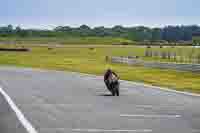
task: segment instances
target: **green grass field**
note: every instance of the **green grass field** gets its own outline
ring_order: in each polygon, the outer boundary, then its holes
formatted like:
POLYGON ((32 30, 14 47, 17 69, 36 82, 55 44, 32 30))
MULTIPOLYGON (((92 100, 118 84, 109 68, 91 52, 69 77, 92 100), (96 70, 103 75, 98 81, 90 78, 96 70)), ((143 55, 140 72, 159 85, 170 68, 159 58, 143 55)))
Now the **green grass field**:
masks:
MULTIPOLYGON (((152 85, 168 87, 173 89, 198 93, 200 93, 200 74, 193 73, 187 72, 179 72, 171 70, 166 70, 147 68, 142 67, 138 66, 132 66, 116 64, 109 64, 105 62, 105 55, 112 56, 125 56, 136 55, 143 56, 145 51, 145 47, 129 46, 122 46, 124 47, 116 46, 101 46, 103 47, 91 46, 95 49, 91 49, 88 45, 88 47, 78 46, 74 46, 56 47, 50 50, 44 46, 33 46, 27 45, 24 47, 29 47, 31 51, 29 52, 0 52, 0 65, 8 65, 17 66, 38 68, 59 70, 74 71, 78 72, 94 74, 98 75, 102 75, 107 68, 110 67, 116 71, 120 75, 121 79, 147 83, 152 85)), ((6 47, 5 46, 0 47, 6 47)))
POLYGON ((198 43, 200 43, 200 37, 194 37, 192 38, 193 42, 198 43))
POLYGON ((133 43, 133 41, 126 39, 122 38, 104 37, 59 37, 28 37, 24 38, 20 37, 0 37, 0 42, 2 41, 11 42, 9 43, 26 44, 49 44, 53 43, 53 44, 57 43, 58 44, 62 44, 66 45, 73 44, 79 45, 88 44, 92 45, 95 44, 106 45, 117 44, 126 42, 129 43, 133 43))

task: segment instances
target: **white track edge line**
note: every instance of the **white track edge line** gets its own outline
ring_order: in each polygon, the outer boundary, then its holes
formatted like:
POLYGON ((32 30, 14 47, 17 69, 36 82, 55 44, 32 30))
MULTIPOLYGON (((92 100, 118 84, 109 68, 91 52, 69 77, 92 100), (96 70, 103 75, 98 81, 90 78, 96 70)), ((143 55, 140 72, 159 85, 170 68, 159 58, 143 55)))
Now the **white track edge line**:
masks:
POLYGON ((149 129, 145 129, 131 130, 123 130, 117 129, 119 130, 113 130, 99 129, 72 129, 73 132, 142 132, 143 133, 147 132, 151 132, 153 131, 149 129))
MULTIPOLYGON (((119 80, 121 81, 136 85, 144 86, 145 87, 149 87, 157 89, 164 91, 171 92, 179 94, 185 94, 183 95, 193 96, 200 97, 200 94, 199 94, 188 92, 179 91, 164 87, 153 86, 153 85, 142 83, 131 81, 123 80, 119 80)), ((72 73, 81 74, 79 75, 88 76, 92 76, 98 78, 102 78, 102 76, 100 76, 89 74, 74 72, 70 72, 72 73)))
POLYGON ((120 117, 138 117, 151 118, 179 118, 182 116, 180 115, 141 115, 127 114, 121 114, 120 117))
POLYGON ((29 133, 38 133, 36 130, 31 124, 25 117, 18 107, 16 105, 5 91, 0 87, 0 92, 4 97, 13 111, 14 111, 18 119, 27 131, 29 133))

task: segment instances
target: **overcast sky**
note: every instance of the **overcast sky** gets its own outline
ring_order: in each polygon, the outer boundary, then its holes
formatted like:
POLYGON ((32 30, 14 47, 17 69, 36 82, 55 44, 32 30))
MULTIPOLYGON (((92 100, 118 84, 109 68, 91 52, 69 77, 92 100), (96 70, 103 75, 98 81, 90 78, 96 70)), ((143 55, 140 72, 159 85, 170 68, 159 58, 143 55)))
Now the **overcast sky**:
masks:
POLYGON ((0 8, 0 25, 6 25, 8 24, 19 25, 26 28, 52 28, 58 25, 63 25, 78 26, 82 24, 86 24, 93 27, 96 26, 104 26, 108 27, 115 25, 133 26, 140 25, 149 26, 153 27, 169 25, 182 25, 200 24, 200 0, 2 0, 0 8))

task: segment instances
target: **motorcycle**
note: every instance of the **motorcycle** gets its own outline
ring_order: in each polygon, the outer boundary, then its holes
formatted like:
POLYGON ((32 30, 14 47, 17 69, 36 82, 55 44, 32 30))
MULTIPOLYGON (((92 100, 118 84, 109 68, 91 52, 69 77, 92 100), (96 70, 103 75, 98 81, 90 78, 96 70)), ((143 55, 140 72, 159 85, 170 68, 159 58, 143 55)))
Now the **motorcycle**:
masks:
POLYGON ((119 78, 117 77, 113 74, 111 74, 108 79, 109 88, 108 86, 109 91, 113 94, 111 95, 115 96, 115 95, 119 96, 119 86, 120 82, 119 84, 119 78))

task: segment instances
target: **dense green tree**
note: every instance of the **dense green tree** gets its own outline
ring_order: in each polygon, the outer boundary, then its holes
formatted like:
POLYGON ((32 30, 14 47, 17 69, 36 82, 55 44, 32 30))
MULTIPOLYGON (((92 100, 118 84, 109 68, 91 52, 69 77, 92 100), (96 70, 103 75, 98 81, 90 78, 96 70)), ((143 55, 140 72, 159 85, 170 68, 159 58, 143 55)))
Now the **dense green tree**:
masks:
POLYGON ((77 30, 79 32, 80 36, 88 36, 92 35, 92 31, 89 26, 85 25, 81 25, 77 30))
POLYGON ((12 25, 8 25, 7 27, 7 31, 8 33, 12 33, 13 31, 13 26, 12 25))
POLYGON ((150 28, 142 26, 132 27, 124 27, 120 25, 117 25, 111 28, 107 28, 102 26, 100 27, 90 28, 89 26, 85 25, 81 25, 80 27, 60 26, 59 26, 52 30, 41 30, 27 29, 23 29, 18 26, 14 29, 12 25, 7 25, 9 26, 0 27, 0 36, 5 37, 13 36, 28 37, 82 37, 93 37, 91 36, 98 37, 120 37, 125 38, 136 41, 158 41, 163 40, 171 42, 184 41, 191 41, 192 39, 192 35, 195 33, 200 33, 200 27, 196 25, 186 26, 167 26, 163 28, 150 28))
POLYGON ((152 31, 152 36, 151 40, 154 41, 162 40, 162 29, 158 28, 153 28, 152 31))
POLYGON ((21 30, 22 30, 20 26, 17 26, 15 30, 15 31, 17 34, 21 32, 21 30))

